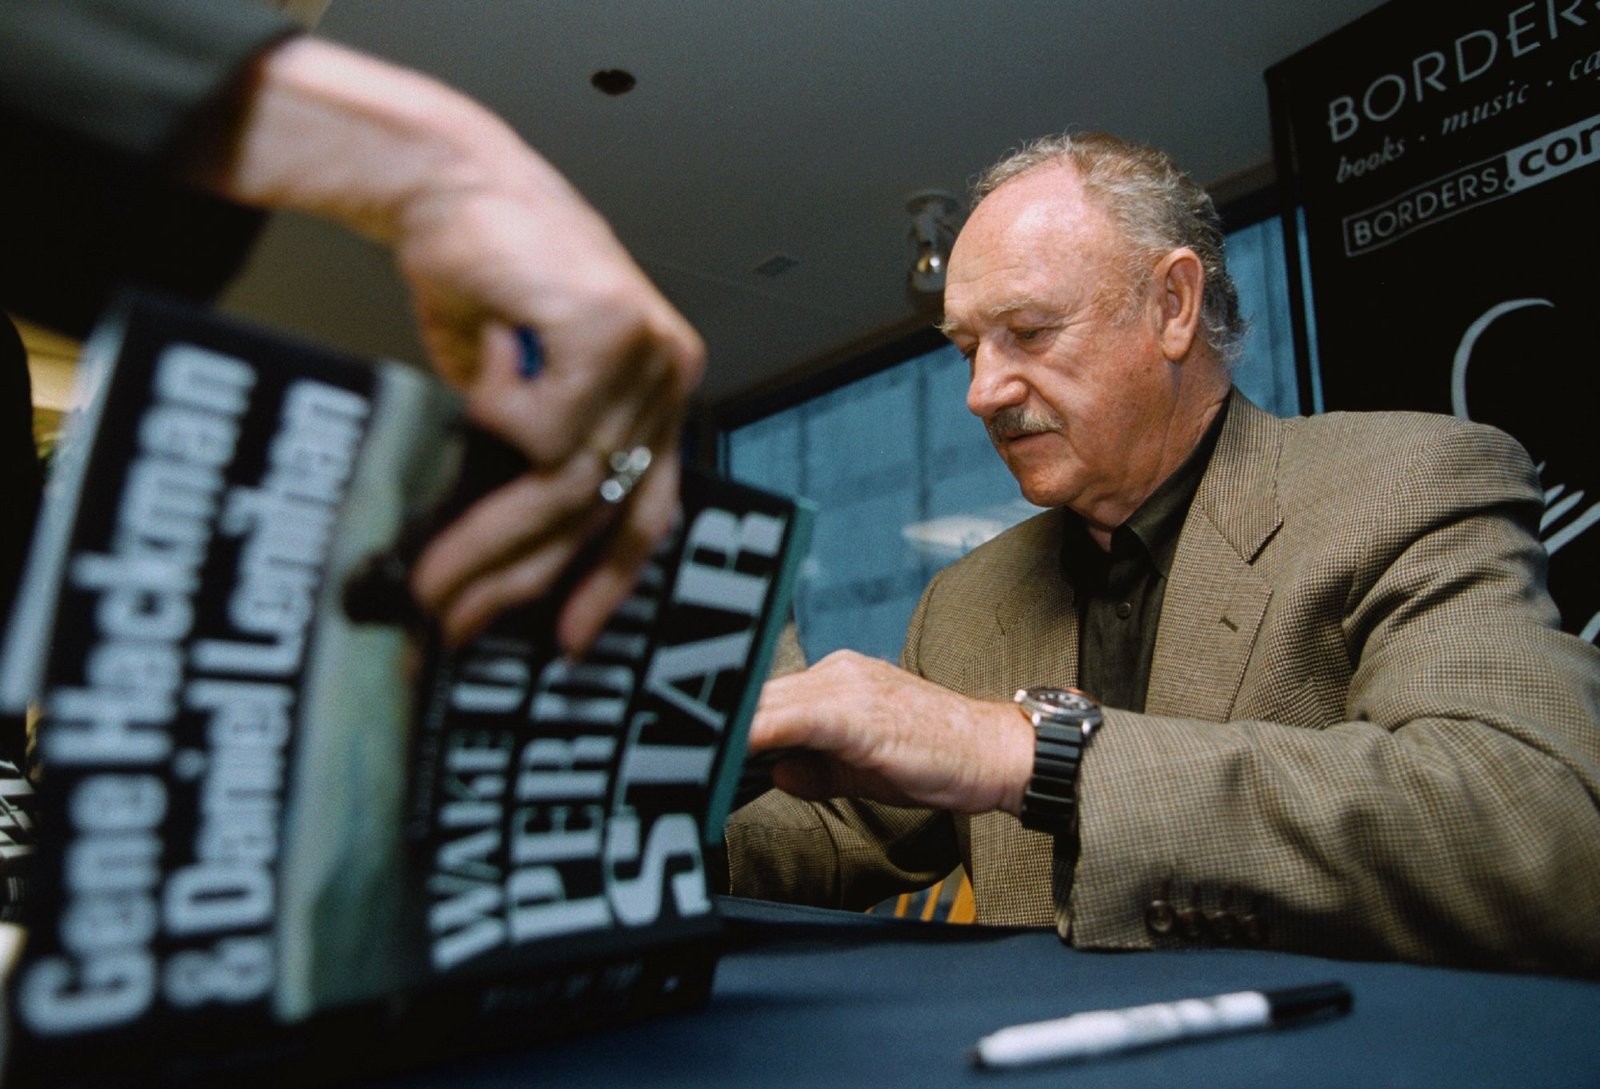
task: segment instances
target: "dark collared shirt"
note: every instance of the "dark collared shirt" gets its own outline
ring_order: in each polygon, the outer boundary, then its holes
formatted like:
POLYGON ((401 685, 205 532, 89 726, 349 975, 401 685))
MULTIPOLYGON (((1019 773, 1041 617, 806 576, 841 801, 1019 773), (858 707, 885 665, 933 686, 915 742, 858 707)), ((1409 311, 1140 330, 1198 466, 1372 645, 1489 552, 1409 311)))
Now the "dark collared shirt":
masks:
POLYGON ((1062 550, 1063 575, 1073 588, 1079 616, 1079 688, 1105 706, 1143 712, 1164 594, 1185 519, 1211 457, 1227 411, 1226 402, 1187 460, 1112 534, 1110 552, 1102 551, 1089 535, 1082 519, 1068 511, 1069 524, 1062 550))

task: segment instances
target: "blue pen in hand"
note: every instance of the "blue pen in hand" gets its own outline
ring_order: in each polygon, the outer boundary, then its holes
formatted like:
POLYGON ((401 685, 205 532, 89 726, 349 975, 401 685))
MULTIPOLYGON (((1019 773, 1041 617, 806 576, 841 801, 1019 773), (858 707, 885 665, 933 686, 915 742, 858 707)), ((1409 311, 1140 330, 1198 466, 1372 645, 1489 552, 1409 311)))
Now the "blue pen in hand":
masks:
POLYGON ((544 362, 544 356, 541 339, 535 330, 527 326, 517 326, 516 335, 519 351, 519 373, 525 378, 536 378, 542 370, 544 362))

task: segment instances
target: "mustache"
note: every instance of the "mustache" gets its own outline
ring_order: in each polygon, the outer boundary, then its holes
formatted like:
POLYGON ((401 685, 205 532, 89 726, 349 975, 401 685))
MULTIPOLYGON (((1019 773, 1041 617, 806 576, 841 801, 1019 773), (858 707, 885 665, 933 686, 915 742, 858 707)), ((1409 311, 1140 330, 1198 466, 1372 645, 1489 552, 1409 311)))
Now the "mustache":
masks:
POLYGON ((998 445, 1003 440, 1024 435, 1057 432, 1062 429, 1061 421, 1052 414, 1028 410, 1021 406, 1009 406, 999 410, 985 420, 985 425, 992 442, 998 445))

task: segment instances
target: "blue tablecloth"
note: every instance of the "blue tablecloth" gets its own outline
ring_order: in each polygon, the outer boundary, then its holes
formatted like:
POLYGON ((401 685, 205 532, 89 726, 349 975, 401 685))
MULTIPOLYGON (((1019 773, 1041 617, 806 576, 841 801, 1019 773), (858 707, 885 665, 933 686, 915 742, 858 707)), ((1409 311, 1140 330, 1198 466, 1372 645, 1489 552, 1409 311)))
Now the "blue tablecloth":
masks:
POLYGON ((1341 1087, 1600 1086, 1600 981, 1450 970, 1389 963, 1355 963, 1279 953, 1224 949, 1111 954, 1082 952, 1063 946, 1052 932, 929 924, 729 899, 722 902, 730 940, 708 1007, 693 1012, 516 1049, 384 1081, 387 1087, 790 1087, 806 1089, 968 1086, 1007 1089, 1036 1087, 1341 1087), (1077 1012, 1242 990, 1279 988, 1330 980, 1344 980, 1355 994, 1352 1014, 1288 1029, 1203 1040, 1086 1063, 1006 1071, 974 1070, 967 1055, 978 1037, 1003 1026, 1077 1012))

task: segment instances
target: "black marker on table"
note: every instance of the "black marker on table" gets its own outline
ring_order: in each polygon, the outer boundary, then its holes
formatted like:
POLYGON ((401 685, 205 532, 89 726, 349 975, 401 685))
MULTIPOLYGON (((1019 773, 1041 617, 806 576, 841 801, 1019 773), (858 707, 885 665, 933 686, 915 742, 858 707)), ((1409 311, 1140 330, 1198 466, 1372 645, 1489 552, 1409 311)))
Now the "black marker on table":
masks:
POLYGON ((988 1068, 1004 1068, 1051 1061, 1091 1058, 1190 1038, 1278 1027, 1346 1013, 1352 1008, 1352 996, 1345 984, 1331 982, 1279 990, 1237 992, 1208 998, 1159 1003, 1117 1010, 1087 1012, 1057 1019, 1008 1027, 980 1039, 972 1055, 976 1066, 988 1068))

